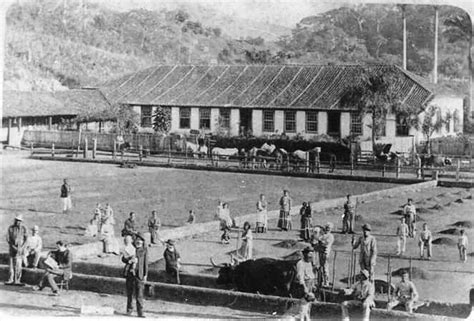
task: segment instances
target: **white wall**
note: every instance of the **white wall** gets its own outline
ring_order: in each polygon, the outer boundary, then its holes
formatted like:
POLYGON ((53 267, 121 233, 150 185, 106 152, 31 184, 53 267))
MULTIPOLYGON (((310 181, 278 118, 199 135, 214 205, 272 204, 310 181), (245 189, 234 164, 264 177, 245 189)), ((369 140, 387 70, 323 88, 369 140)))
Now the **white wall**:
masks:
POLYGON ((174 132, 179 130, 180 117, 179 108, 179 107, 172 107, 171 110, 171 128, 170 132, 174 132))
POLYGON ((191 108, 191 114, 190 127, 191 129, 195 129, 199 130, 199 108, 193 108, 195 107, 191 108))
POLYGON ((396 117, 395 115, 390 113, 391 114, 387 114, 385 128, 385 137, 390 138, 396 137, 396 117))
POLYGON ((274 119, 274 125, 275 133, 278 129, 278 133, 280 134, 285 131, 284 128, 284 111, 282 110, 275 110, 274 119))
POLYGON ((239 109, 232 108, 230 114, 230 135, 232 136, 236 136, 239 134, 240 118, 240 113, 239 109))
POLYGON ((295 134, 304 132, 306 129, 306 116, 305 111, 296 111, 296 132, 295 134))
POLYGON ((254 136, 258 136, 262 135, 263 129, 263 111, 260 109, 254 109, 252 112, 252 128, 253 134, 254 136))
POLYGON ((211 113, 210 117, 211 117, 210 131, 214 133, 217 129, 218 122, 219 118, 219 109, 217 108, 211 108, 211 113))
POLYGON ((319 112, 318 115, 318 135, 327 134, 328 123, 328 119, 327 112, 319 112))
POLYGON ((342 138, 347 136, 350 135, 351 125, 351 120, 350 113, 348 112, 341 112, 340 125, 340 133, 342 138))

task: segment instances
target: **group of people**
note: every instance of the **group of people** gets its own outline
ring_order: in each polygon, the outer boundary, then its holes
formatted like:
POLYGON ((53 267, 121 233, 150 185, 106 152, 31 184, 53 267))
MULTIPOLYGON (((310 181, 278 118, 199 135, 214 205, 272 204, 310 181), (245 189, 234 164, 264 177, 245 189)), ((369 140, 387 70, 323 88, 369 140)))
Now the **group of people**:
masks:
POLYGON ((93 217, 90 221, 85 234, 92 237, 100 236, 103 243, 103 253, 109 253, 118 255, 120 246, 115 236, 115 227, 116 221, 114 215, 114 211, 109 203, 103 208, 100 203, 97 203, 93 213, 93 217))

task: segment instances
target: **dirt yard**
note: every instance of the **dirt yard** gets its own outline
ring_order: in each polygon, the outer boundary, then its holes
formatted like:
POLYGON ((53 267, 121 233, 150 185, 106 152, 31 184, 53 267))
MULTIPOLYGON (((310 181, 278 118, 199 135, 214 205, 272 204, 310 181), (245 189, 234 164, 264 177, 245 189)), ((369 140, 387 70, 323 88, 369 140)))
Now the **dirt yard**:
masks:
MULTIPOLYGON (((39 224, 49 247, 59 237, 78 243, 85 243, 91 241, 81 236, 96 202, 110 202, 114 208, 120 225, 130 210, 136 210, 143 227, 146 216, 152 208, 157 208, 166 228, 181 225, 187 217, 186 210, 193 206, 197 211, 199 221, 211 220, 218 198, 230 202, 232 216, 253 212, 256 195, 260 192, 266 193, 273 209, 277 208, 276 203, 282 188, 289 188, 297 205, 303 201, 339 197, 347 193, 361 194, 366 192, 394 186, 389 184, 362 183, 345 181, 291 178, 149 168, 123 169, 110 165, 103 165, 34 161, 22 158, 17 154, 4 154, 2 181, 1 212, 2 226, 8 225, 16 213, 23 213, 28 226, 39 224), (59 188, 62 177, 69 177, 73 190, 74 213, 70 215, 59 214, 59 188)), ((413 198, 419 213, 418 232, 423 222, 428 222, 435 239, 445 238, 433 245, 433 260, 418 260, 419 255, 416 238, 408 240, 406 256, 400 258, 392 256, 392 272, 409 266, 409 257, 413 258, 413 280, 418 288, 420 299, 456 303, 468 303, 468 291, 474 284, 473 245, 474 241, 473 190, 457 188, 432 188, 414 192, 387 196, 380 200, 358 204, 357 211, 356 232, 360 233, 360 226, 366 222, 371 224, 378 243, 379 255, 375 274, 378 279, 386 280, 388 255, 394 255, 396 247, 395 231, 400 217, 399 212, 409 196, 413 198), (468 251, 470 255, 467 263, 460 262, 456 245, 458 229, 464 226, 471 244, 468 251)), ((212 232, 179 241, 177 246, 183 258, 184 268, 189 273, 218 273, 209 264, 209 257, 213 256, 217 262, 229 261, 228 253, 236 249, 236 233, 230 245, 219 244, 219 231, 212 232)), ((331 221, 336 226, 334 251, 330 259, 332 271, 333 254, 337 251, 335 277, 336 287, 342 287, 346 285, 342 280, 347 277, 347 264, 350 251, 350 236, 340 234, 342 205, 323 212, 314 207, 313 224, 318 225, 331 221)), ((276 222, 271 220, 269 233, 255 235, 255 256, 285 257, 301 249, 306 244, 298 243, 290 247, 279 247, 275 244, 299 238, 297 231, 281 232, 275 230, 276 222)), ((162 269, 161 257, 164 249, 161 245, 150 248, 154 268, 162 269)), ((122 265, 117 257, 96 258, 92 257, 84 260, 96 263, 122 265)), ((299 217, 293 217, 294 228, 299 228, 299 217)), ((398 277, 394 276, 391 282, 398 282, 398 277)))
MULTIPOLYGON (((144 231, 151 210, 157 209, 164 229, 183 225, 188 217, 188 210, 195 209, 198 222, 213 220, 218 199, 229 203, 232 217, 254 212, 259 193, 266 193, 270 209, 278 209, 278 201, 283 189, 290 189, 295 206, 305 201, 313 201, 344 196, 348 193, 360 193, 389 188, 395 184, 321 180, 214 172, 143 167, 128 169, 112 165, 33 160, 27 158, 28 152, 4 152, 2 156, 2 168, 0 206, 2 226, 7 226, 17 214, 23 214, 27 227, 39 225, 47 247, 51 247, 59 239, 65 239, 74 245, 87 243, 93 241, 83 236, 85 228, 92 217, 96 203, 100 202, 104 206, 108 201, 113 208, 117 222, 116 233, 118 235, 130 211, 136 212, 139 225, 144 231), (63 216, 59 195, 62 178, 68 178, 72 189, 73 212, 63 216)), ((3 241, 0 249, 5 249, 3 241)), ((6 232, 2 230, 0 235, 6 232)))

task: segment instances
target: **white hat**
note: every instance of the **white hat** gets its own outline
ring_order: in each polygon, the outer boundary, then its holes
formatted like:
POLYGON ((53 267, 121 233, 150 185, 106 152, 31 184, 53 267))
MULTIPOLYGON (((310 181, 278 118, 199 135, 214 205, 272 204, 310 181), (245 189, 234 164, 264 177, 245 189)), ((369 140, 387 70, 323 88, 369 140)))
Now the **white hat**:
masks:
POLYGON ((23 221, 22 215, 20 214, 18 214, 15 218, 15 220, 22 221, 23 221))
POLYGON ((37 231, 39 231, 39 227, 36 225, 35 225, 32 230, 37 231))

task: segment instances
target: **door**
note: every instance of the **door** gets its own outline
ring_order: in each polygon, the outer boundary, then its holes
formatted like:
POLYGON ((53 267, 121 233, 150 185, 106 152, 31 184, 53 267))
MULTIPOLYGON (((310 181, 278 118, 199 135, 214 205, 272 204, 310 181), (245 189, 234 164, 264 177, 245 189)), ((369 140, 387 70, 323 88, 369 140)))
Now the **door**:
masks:
POLYGON ((252 128, 252 109, 240 109, 240 125, 239 134, 245 136, 251 136, 252 128))
POLYGON ((341 113, 338 111, 329 111, 328 114, 328 135, 334 137, 340 137, 340 123, 341 113))

